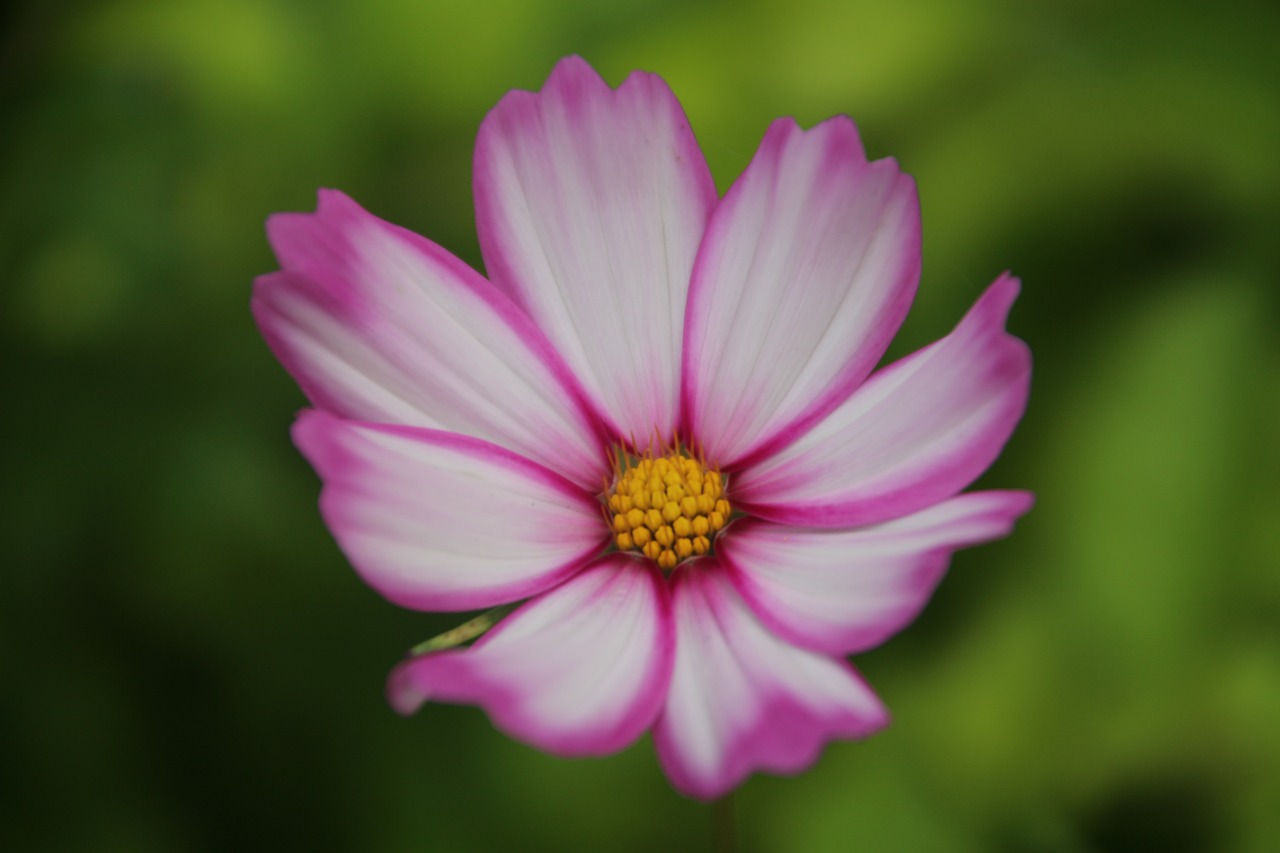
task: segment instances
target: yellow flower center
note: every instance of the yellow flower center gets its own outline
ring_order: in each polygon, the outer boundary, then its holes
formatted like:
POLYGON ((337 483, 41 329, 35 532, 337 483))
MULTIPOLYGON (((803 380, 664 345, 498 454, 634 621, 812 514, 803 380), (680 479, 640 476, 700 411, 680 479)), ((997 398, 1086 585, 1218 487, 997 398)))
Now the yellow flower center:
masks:
POLYGON ((724 496, 723 480, 719 471, 679 451, 671 451, 655 459, 650 453, 636 460, 621 459, 612 488, 606 493, 615 543, 619 550, 638 550, 665 570, 673 569, 683 559, 708 553, 713 538, 729 519, 731 508, 724 496))

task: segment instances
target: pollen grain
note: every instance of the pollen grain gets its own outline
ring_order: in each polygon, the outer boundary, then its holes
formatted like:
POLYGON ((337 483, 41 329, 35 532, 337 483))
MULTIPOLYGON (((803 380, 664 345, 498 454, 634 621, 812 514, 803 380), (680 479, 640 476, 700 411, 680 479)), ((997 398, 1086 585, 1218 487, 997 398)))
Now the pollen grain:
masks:
POLYGON ((730 518, 731 508, 724 494, 723 478, 719 471, 677 449, 660 456, 646 455, 634 460, 628 459, 618 464, 613 484, 607 493, 607 505, 615 543, 619 550, 639 551, 668 572, 684 559, 709 553, 715 536, 730 518))

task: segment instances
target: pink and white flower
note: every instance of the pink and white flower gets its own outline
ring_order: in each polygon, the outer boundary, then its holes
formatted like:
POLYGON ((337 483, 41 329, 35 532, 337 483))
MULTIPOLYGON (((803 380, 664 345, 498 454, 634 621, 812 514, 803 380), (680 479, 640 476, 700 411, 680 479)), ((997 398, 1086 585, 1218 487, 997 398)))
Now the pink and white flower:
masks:
POLYGON ((390 675, 389 700, 406 715, 428 700, 478 704, 510 736, 566 757, 609 754, 652 730, 660 761, 678 790, 698 798, 720 797, 752 772, 797 773, 833 738, 862 738, 887 725, 888 712, 844 657, 877 645, 915 619, 957 549, 1006 535, 1032 502, 1025 491, 961 492, 995 460, 1024 411, 1030 375, 1029 350, 1003 328, 1019 282, 1000 276, 946 338, 873 373, 914 298, 920 263, 920 224, 915 183, 890 159, 868 162, 853 123, 839 116, 806 131, 787 118, 772 124, 748 169, 721 200, 679 103, 658 76, 636 72, 614 91, 580 58, 559 62, 541 92, 510 92, 483 122, 476 145, 474 189, 486 279, 434 243, 370 215, 341 193, 322 190, 316 213, 273 215, 267 229, 282 270, 258 278, 252 307, 264 337, 314 405, 296 421, 293 438, 324 480, 320 510, 359 575, 393 603, 421 610, 463 611, 528 600, 473 645, 412 657, 390 675))

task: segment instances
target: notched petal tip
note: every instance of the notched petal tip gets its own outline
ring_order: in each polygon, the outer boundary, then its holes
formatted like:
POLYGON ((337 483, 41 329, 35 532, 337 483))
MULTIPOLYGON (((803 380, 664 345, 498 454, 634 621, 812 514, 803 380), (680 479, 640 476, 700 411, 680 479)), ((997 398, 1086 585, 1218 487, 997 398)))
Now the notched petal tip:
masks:
POLYGON ((271 214, 264 223, 267 237, 282 270, 303 275, 316 280, 323 280, 346 268, 351 260, 353 236, 362 225, 378 221, 353 200, 339 190, 321 188, 317 192, 316 210, 309 212, 280 212, 271 214))
POLYGON ((284 211, 271 213, 266 220, 266 229, 270 239, 274 232, 289 228, 291 222, 316 218, 325 218, 353 210, 364 211, 357 203, 339 189, 317 188, 315 209, 311 211, 284 211))
POLYGON ((278 214, 268 221, 268 234, 283 269, 258 279, 251 303, 263 337, 315 406, 360 421, 410 424, 457 431, 505 445, 544 464, 561 464, 577 482, 594 484, 598 477, 596 427, 581 400, 576 380, 529 317, 467 265, 430 240, 370 214, 338 190, 320 190, 315 212, 278 214))
POLYGON ((613 435, 674 433, 678 421, 680 339, 687 290, 697 248, 716 199, 714 183, 680 105, 664 82, 652 75, 633 74, 615 91, 580 57, 559 62, 541 90, 509 92, 486 117, 477 136, 473 179, 479 241, 490 279, 524 309, 562 355, 598 417, 613 435))
POLYGON ((796 144, 822 146, 824 162, 828 167, 837 167, 841 164, 863 164, 868 160, 863 143, 855 123, 849 116, 841 114, 828 118, 808 128, 803 127, 791 116, 777 118, 771 123, 761 147, 762 152, 768 144, 781 147, 796 144))
POLYGON ((748 168, 716 207, 694 269, 684 330, 683 395, 691 427, 711 455, 727 468, 744 468, 792 441, 846 399, 875 367, 910 307, 920 270, 919 204, 914 182, 891 160, 868 162, 855 126, 847 117, 836 117, 805 131, 789 118, 774 122, 748 168))
POLYGON ((958 494, 986 470, 999 455, 1026 409, 1031 375, 1031 353, 1026 344, 1006 330, 1007 317, 1020 289, 1019 279, 1006 273, 987 288, 948 336, 876 372, 839 407, 800 438, 740 473, 735 480, 735 504, 770 521, 800 526, 841 527, 874 524, 907 515, 958 494))
POLYGON ((638 89, 644 89, 663 98, 675 99, 666 81, 655 73, 639 69, 631 71, 619 86, 613 88, 592 65, 579 55, 569 55, 557 62, 542 88, 534 92, 526 92, 535 96, 571 99, 584 94, 590 94, 613 98, 623 97, 638 89))
POLYGON ((1003 271, 977 300, 966 317, 978 314, 988 314, 997 318, 1002 327, 1007 325, 1008 316, 1021 291, 1021 280, 1009 271, 1003 271))
POLYGON ((755 771, 793 775, 812 764, 830 740, 868 737, 889 723, 888 711, 849 663, 787 643, 765 627, 713 561, 699 561, 674 575, 673 606, 677 642, 675 666, 665 708, 654 729, 654 742, 662 765, 678 790, 697 799, 712 799, 726 793, 755 771))
POLYGON ((540 105, 548 101, 581 106, 589 97, 611 97, 615 92, 591 65, 578 55, 570 55, 558 61, 540 89, 512 89, 505 93, 482 121, 476 145, 477 179, 481 177, 482 151, 488 146, 490 136, 501 132, 498 128, 531 116, 540 109, 540 105))

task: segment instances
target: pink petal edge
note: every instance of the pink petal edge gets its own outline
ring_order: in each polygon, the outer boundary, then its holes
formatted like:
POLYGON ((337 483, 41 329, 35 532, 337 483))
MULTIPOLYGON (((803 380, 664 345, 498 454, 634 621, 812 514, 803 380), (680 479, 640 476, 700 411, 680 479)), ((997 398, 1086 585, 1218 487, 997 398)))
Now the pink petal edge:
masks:
POLYGON ((737 474, 731 481, 734 507, 770 521, 800 526, 845 527, 873 524, 906 515, 953 496, 972 483, 999 455, 1026 408, 1032 363, 1027 345, 1005 331, 1006 318, 1019 290, 1019 281, 1006 273, 991 285, 948 336, 877 372, 831 415, 793 443, 737 474))
POLYGON ((865 738, 888 724, 888 712, 850 664, 794 646, 773 635, 755 616, 712 558, 682 564, 673 577, 672 606, 676 640, 676 657, 666 704, 654 728, 654 741, 661 764, 675 786, 688 796, 711 800, 727 793, 755 770, 792 775, 814 763, 826 741, 837 738, 865 738))
POLYGON ((725 469, 740 468, 803 432, 847 398, 880 359, 911 305, 920 265, 919 205, 914 183, 891 158, 868 163, 854 124, 841 115, 804 132, 789 118, 772 124, 752 161, 714 212, 697 258, 685 317, 682 396, 688 430, 705 452, 725 469))
POLYGON ((399 714, 413 714, 427 701, 477 704, 486 711, 497 728, 516 739, 559 756, 601 756, 628 746, 651 726, 664 700, 674 655, 668 586, 652 562, 616 553, 605 556, 568 581, 521 606, 469 648, 444 651, 413 658, 398 666, 388 680, 388 699, 399 714))
POLYGON ((911 515, 877 525, 853 529, 795 528, 756 519, 738 519, 719 542, 718 553, 739 592, 770 630, 794 644, 829 654, 854 654, 875 647, 911 623, 927 603, 946 570, 954 550, 1007 536, 1017 518, 1031 509, 1034 496, 1021 490, 965 493, 911 515))
POLYGON ((492 280, 507 291, 543 329, 581 381, 598 415, 618 438, 671 440, 678 416, 681 331, 689 278, 704 228, 717 199, 714 183, 683 111, 665 81, 653 74, 635 72, 615 91, 580 57, 569 57, 558 63, 540 92, 509 92, 484 120, 477 139, 474 183, 478 230, 483 256, 492 280))
POLYGON ((471 610, 516 601, 549 589, 577 572, 608 543, 608 533, 595 498, 563 477, 498 445, 462 435, 414 427, 353 423, 316 409, 302 412, 293 428, 294 441, 324 481, 320 502, 322 517, 363 581, 393 602, 408 608, 433 611, 471 610))
POLYGON ((316 212, 275 214, 268 221, 267 230, 283 270, 257 278, 251 307, 266 341, 315 406, 349 419, 412 425, 465 433, 503 445, 567 473, 581 485, 595 487, 603 452, 598 427, 574 378, 550 344, 524 313, 496 288, 448 252, 423 237, 374 217, 339 191, 320 190, 316 212))

